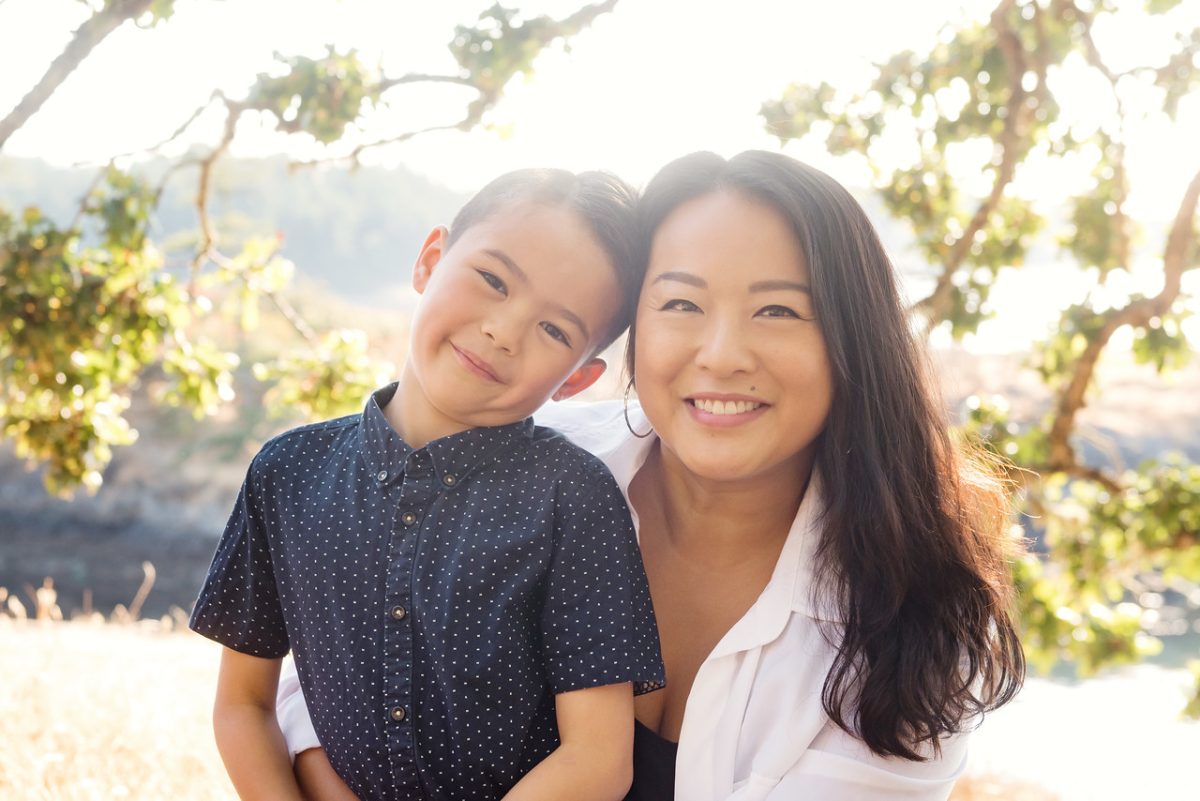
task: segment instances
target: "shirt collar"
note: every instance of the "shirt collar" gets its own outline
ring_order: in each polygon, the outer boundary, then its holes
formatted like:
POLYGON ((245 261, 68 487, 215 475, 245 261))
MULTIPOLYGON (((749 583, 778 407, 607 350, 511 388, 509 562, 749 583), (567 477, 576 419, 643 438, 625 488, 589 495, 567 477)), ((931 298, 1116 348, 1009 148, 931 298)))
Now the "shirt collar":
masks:
POLYGON ((531 418, 501 426, 472 428, 431 441, 418 450, 404 441, 387 420, 384 409, 397 390, 398 383, 393 383, 374 392, 366 403, 362 416, 361 431, 361 450, 364 461, 371 472, 382 484, 397 480, 406 472, 424 468, 425 463, 431 465, 438 479, 448 487, 452 487, 493 456, 532 436, 534 426, 531 418))

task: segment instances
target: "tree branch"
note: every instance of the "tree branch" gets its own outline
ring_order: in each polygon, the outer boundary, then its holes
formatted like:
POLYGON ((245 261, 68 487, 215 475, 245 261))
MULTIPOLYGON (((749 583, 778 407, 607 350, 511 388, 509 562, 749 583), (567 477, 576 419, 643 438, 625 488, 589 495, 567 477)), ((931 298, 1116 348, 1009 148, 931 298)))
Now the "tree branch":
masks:
POLYGON ((1116 479, 1101 469, 1082 464, 1073 461, 1064 465, 1042 464, 1023 466, 1010 473, 1010 477, 1017 481, 1022 487, 1028 487, 1041 481, 1049 473, 1064 473, 1072 478, 1091 481, 1099 484, 1112 494, 1116 495, 1124 491, 1125 487, 1116 479))
POLYGON ((998 33, 997 43, 1003 54, 1009 70, 1009 97, 1004 107, 1007 111, 1003 128, 997 142, 1000 158, 995 167, 995 179, 989 196, 982 201, 960 237, 956 240, 943 264, 935 287, 930 295, 914 304, 910 310, 922 313, 926 320, 925 331, 926 335, 941 321, 950 303, 954 288, 952 279, 968 255, 975 239, 999 204, 1005 189, 1013 179, 1018 161, 1018 147, 1023 133, 1021 129, 1031 110, 1027 102, 1028 94, 1023 87, 1022 78, 1026 70, 1026 63, 1020 39, 1005 17, 1015 6, 1015 0, 1003 0, 991 14, 991 23, 998 33))
POLYGON ((276 309, 300 336, 311 346, 315 346, 319 343, 319 339, 313 330, 287 299, 277 292, 271 291, 262 293, 269 298, 276 309))
POLYGON ((61 54, 51 63, 39 81, 0 123, 0 147, 35 114, 53 93, 90 53, 98 44, 127 20, 139 17, 149 8, 153 0, 112 0, 102 10, 95 13, 76 30, 73 37, 61 54))
POLYGON ((166 138, 154 145, 146 148, 142 148, 115 155, 109 161, 131 156, 155 153, 177 139, 217 100, 226 100, 224 94, 218 89, 213 92, 208 100, 200 106, 171 134, 166 138))
POLYGON ((459 76, 416 73, 411 73, 395 78, 385 78, 379 82, 378 89, 381 93, 399 85, 427 82, 434 82, 451 83, 476 88, 474 83, 470 79, 459 76))
POLYGON ((469 112, 463 119, 456 123, 432 126, 421 129, 410 131, 388 138, 358 145, 347 154, 304 161, 291 161, 288 166, 291 171, 303 168, 307 168, 329 163, 337 163, 349 161, 354 169, 361 165, 359 157, 365 150, 406 141, 419 135, 442 130, 467 130, 478 122, 478 115, 469 112))
POLYGON ((1182 277, 1194 233, 1194 220, 1200 195, 1200 172, 1196 172, 1186 189, 1170 232, 1164 252, 1164 286, 1157 296, 1135 300, 1123 307, 1111 310, 1104 315, 1106 321, 1076 362, 1070 380, 1059 396, 1049 437, 1050 455, 1049 466, 1054 469, 1067 469, 1076 463, 1076 455, 1069 439, 1077 414, 1086 404, 1085 396, 1100 356, 1114 333, 1124 326, 1146 326, 1153 317, 1166 313, 1179 295, 1182 277))
POLYGON ((227 115, 222 138, 210 153, 199 161, 200 169, 197 194, 195 204, 200 225, 201 241, 190 267, 191 278, 188 291, 194 294, 194 280, 202 265, 213 256, 216 236, 207 209, 212 171, 216 162, 228 149, 236 132, 236 125, 245 107, 238 103, 226 99, 227 115))

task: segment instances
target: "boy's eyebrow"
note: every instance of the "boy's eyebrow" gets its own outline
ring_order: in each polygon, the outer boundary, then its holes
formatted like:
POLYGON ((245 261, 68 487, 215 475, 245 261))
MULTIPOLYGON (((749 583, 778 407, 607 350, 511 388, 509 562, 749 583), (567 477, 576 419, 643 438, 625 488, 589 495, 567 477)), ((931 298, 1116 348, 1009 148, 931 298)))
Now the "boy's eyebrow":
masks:
POLYGON ((527 275, 517 264, 512 258, 502 251, 495 249, 484 249, 485 253, 500 261, 521 280, 528 284, 529 280, 527 275))
MULTIPOLYGON (((495 249, 484 249, 485 253, 503 263, 519 280, 528 285, 530 282, 528 276, 517 264, 512 258, 502 251, 495 249)), ((553 308, 580 330, 585 340, 590 340, 590 332, 587 326, 579 316, 561 304, 553 304, 553 308)))
POLYGON ((584 340, 590 341, 590 333, 586 325, 582 319, 572 311, 561 305, 555 303, 554 307, 560 314, 579 329, 583 335, 584 340))

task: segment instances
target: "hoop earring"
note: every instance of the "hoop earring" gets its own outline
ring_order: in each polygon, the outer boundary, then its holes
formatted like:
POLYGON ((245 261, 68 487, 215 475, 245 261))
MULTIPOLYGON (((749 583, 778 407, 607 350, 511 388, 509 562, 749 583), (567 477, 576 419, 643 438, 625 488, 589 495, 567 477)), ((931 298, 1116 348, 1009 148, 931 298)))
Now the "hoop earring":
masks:
POLYGON ((623 410, 624 421, 630 433, 635 437, 640 439, 648 437, 653 433, 653 428, 644 433, 638 433, 633 428, 628 413, 628 407, 630 396, 630 392, 633 388, 633 384, 632 380, 627 384, 624 395, 623 410))

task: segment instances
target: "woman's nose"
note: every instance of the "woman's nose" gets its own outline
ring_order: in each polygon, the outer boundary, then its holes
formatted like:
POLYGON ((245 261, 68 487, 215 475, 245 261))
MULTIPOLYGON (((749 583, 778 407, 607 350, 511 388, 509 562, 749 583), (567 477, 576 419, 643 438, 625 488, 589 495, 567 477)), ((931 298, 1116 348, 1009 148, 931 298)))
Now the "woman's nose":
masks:
POLYGON ((755 363, 752 346, 748 333, 739 321, 715 319, 711 325, 705 327, 702 332, 695 359, 697 366, 719 376, 731 375, 752 370, 755 363))

